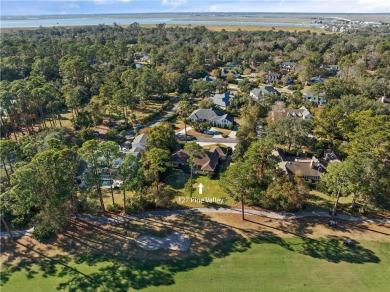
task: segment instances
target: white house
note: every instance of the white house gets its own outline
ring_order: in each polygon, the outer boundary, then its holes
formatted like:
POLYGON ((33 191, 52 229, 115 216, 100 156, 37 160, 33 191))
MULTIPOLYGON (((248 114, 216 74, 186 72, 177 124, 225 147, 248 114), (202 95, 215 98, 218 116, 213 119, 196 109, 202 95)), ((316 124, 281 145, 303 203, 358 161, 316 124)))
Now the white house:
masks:
POLYGON ((217 126, 224 127, 229 127, 233 125, 234 119, 230 114, 226 114, 212 109, 199 109, 194 111, 193 111, 189 117, 189 119, 193 122, 205 122, 210 123, 217 126))
POLYGON ((321 93, 317 95, 314 95, 311 91, 307 91, 305 94, 306 96, 305 100, 308 102, 312 102, 316 103, 320 105, 325 104, 327 102, 325 98, 325 93, 321 93))

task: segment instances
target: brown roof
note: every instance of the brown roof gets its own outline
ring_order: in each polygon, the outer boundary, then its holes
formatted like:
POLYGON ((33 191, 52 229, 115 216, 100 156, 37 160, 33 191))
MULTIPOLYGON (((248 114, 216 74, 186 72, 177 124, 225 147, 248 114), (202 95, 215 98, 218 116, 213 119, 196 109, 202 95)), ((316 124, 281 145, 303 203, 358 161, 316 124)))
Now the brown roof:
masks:
POLYGON ((308 161, 304 161, 306 162, 288 162, 284 165, 288 173, 299 177, 318 177, 322 174, 320 172, 324 170, 321 164, 314 162, 308 161))
POLYGON ((218 153, 214 152, 206 152, 206 155, 203 156, 201 160, 200 158, 199 161, 196 157, 196 163, 197 165, 201 165, 200 169, 204 171, 215 171, 216 165, 217 167, 219 157, 218 153))
POLYGON ((218 146, 216 146, 212 147, 209 151, 210 152, 216 152, 220 155, 218 156, 224 158, 227 156, 227 148, 218 146))
MULTIPOLYGON (((225 152, 226 151, 227 154, 227 149, 225 150, 222 148, 218 146, 215 147, 214 147, 209 151, 208 151, 204 154, 195 156, 195 163, 198 167, 200 170, 205 171, 214 172, 216 167, 218 163, 218 158, 226 156, 225 152)), ((179 150, 179 151, 173 154, 172 157, 172 161, 175 163, 179 164, 183 164, 183 165, 188 163, 189 156, 189 152, 185 150, 179 150)))
POLYGON ((174 163, 183 164, 183 165, 187 163, 189 156, 189 155, 188 151, 182 150, 180 150, 178 151, 172 155, 172 160, 174 163))

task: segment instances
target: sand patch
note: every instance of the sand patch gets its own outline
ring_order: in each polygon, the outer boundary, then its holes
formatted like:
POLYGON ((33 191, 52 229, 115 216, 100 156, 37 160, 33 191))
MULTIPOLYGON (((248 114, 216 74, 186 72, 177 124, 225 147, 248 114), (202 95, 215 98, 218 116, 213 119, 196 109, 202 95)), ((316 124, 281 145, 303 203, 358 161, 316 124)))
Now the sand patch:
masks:
POLYGON ((189 247, 191 242, 189 236, 184 233, 180 232, 173 232, 172 234, 166 237, 160 237, 149 235, 141 235, 137 237, 136 242, 139 246, 145 250, 152 250, 167 249, 179 251, 187 251, 189 247))

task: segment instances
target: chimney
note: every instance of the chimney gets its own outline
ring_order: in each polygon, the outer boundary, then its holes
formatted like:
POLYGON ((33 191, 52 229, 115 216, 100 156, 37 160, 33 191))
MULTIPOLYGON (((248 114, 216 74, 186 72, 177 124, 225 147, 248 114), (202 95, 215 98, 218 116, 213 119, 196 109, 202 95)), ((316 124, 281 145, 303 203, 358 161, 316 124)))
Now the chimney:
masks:
POLYGON ((381 101, 383 104, 385 101, 385 96, 386 95, 382 96, 381 101))
POLYGON ((314 164, 313 158, 310 163, 310 168, 313 169, 313 162, 314 164))

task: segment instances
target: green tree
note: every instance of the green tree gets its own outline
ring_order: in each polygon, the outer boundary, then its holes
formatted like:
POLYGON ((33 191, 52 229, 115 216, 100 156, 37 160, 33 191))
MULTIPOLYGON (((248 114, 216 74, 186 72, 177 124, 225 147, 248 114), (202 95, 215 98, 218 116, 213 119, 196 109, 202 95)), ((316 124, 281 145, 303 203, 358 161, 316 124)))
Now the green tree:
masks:
POLYGON ((113 180, 114 168, 116 168, 118 163, 117 161, 120 156, 119 145, 116 143, 112 141, 104 141, 98 144, 98 153, 99 151, 101 156, 100 158, 105 166, 105 168, 108 173, 110 181, 110 189, 113 205, 114 207, 115 205, 113 190, 113 180))
POLYGON ((194 109, 193 102, 189 96, 187 95, 185 95, 179 103, 179 107, 177 111, 177 112, 179 119, 183 121, 185 128, 185 133, 186 143, 187 141, 187 127, 188 119, 190 115, 194 109))
POLYGON ((130 154, 126 155, 121 164, 118 171, 119 175, 123 182, 122 188, 123 194, 123 202, 124 210, 126 213, 126 190, 134 191, 138 189, 140 182, 141 178, 138 176, 139 164, 137 158, 133 155, 130 154))
POLYGON ((271 157, 272 152, 275 147, 274 141, 271 138, 267 137, 253 142, 244 156, 245 161, 251 165, 257 176, 261 181, 266 176, 265 172, 275 168, 274 161, 271 157))
POLYGON ((87 169, 84 174, 84 178, 86 182, 86 185, 94 191, 97 197, 99 197, 101 208, 101 210, 104 214, 105 208, 103 198, 102 189, 101 191, 102 181, 100 175, 100 160, 101 156, 99 144, 96 140, 90 140, 83 143, 82 147, 77 151, 81 157, 87 164, 87 169))
POLYGON ((298 178, 293 179, 289 179, 287 175, 279 178, 274 181, 268 186, 267 191, 263 195, 261 199, 261 205, 266 208, 270 208, 275 209, 281 211, 294 211, 302 209, 305 203, 307 195, 309 192, 309 188, 305 185, 304 181, 298 178))
POLYGON ((64 148, 60 150, 53 149, 47 150, 36 155, 31 162, 17 169, 11 179, 12 187, 7 194, 10 209, 15 216, 28 215, 32 215, 35 228, 33 235, 41 239, 47 237, 52 233, 56 233, 62 231, 65 226, 69 217, 75 213, 77 204, 75 196, 75 178, 78 165, 76 152, 72 149, 64 148))
MULTIPOLYGON (((199 145, 194 142, 190 142, 192 143, 185 144, 184 148, 188 153, 189 157, 188 162, 188 164, 190 168, 190 186, 194 185, 193 184, 193 174, 195 169, 194 169, 196 165, 196 158, 197 156, 201 156, 205 154, 203 148, 199 145)), ((191 198, 193 193, 193 189, 191 186, 190 191, 190 196, 191 198)))
POLYGON ((328 191, 330 193, 336 197, 336 200, 332 212, 333 215, 336 215, 339 199, 342 196, 348 196, 350 193, 349 189, 350 183, 350 164, 345 163, 341 162, 335 162, 328 165, 327 172, 321 175, 321 179, 328 191))
POLYGON ((162 123, 164 124, 157 125, 150 128, 148 132, 147 143, 150 149, 151 148, 159 148, 168 150, 172 152, 177 148, 177 141, 175 135, 174 128, 173 124, 167 123, 162 123))
POLYGON ((153 183, 155 187, 157 196, 159 193, 160 179, 162 174, 164 174, 171 166, 170 154, 168 150, 163 149, 159 148, 153 148, 146 152, 143 158, 143 163, 146 177, 150 179, 153 183))
POLYGON ((19 146, 17 142, 12 140, 0 140, 0 160, 1 162, 7 178, 8 185, 10 185, 10 176, 14 171, 14 166, 17 161, 20 151, 19 146))
POLYGON ((290 117, 284 117, 277 120, 269 126, 269 135, 275 139, 277 143, 283 144, 288 146, 288 150, 291 150, 291 146, 295 145, 296 149, 298 149, 304 145, 308 145, 308 138, 311 133, 311 126, 310 122, 302 119, 290 117))
POLYGON ((254 178, 252 166, 245 162, 239 162, 233 164, 225 171, 221 177, 220 182, 221 187, 236 201, 241 201, 242 216, 242 220, 245 220, 244 213, 245 213, 244 208, 245 203, 245 199, 250 197, 253 192, 253 185, 255 178, 254 178))

